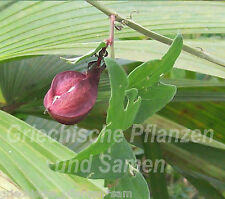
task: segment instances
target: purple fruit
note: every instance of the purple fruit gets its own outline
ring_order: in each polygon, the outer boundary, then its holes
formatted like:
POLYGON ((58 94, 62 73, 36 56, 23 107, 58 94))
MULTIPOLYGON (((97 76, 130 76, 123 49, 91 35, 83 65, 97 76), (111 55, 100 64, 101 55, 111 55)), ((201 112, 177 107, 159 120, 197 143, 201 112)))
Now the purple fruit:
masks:
POLYGON ((51 116, 53 118, 59 122, 63 124, 70 125, 75 124, 84 119, 93 107, 96 101, 100 76, 102 68, 98 67, 93 67, 85 73, 78 72, 74 71, 68 71, 62 72, 56 75, 52 82, 51 86, 44 99, 44 105, 46 109, 51 116))

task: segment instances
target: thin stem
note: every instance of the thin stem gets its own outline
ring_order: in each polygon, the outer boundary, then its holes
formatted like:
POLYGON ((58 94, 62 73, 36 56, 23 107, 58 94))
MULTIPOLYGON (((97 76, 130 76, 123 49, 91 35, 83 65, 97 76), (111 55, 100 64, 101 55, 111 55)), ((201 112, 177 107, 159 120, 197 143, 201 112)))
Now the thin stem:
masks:
MULTIPOLYGON (((102 62, 104 55, 105 57, 106 49, 107 47, 103 48, 102 49, 99 53, 98 58, 96 63, 98 68, 99 67, 101 66, 101 62, 102 62)), ((108 45, 108 44, 107 43, 107 45, 108 45)))
POLYGON ((111 51, 111 57, 114 58, 115 58, 114 47, 114 27, 115 19, 115 15, 111 14, 113 15, 110 15, 110 30, 109 43, 111 51))
MULTIPOLYGON (((109 16, 114 15, 115 15, 116 19, 115 20, 123 24, 124 24, 140 33, 146 36, 163 43, 169 45, 173 42, 173 40, 169 38, 159 34, 147 29, 133 21, 134 20, 127 19, 124 17, 123 17, 112 10, 106 7, 102 4, 100 2, 89 0, 85 0, 89 3, 104 13, 109 16)), ((201 49, 197 49, 185 44, 183 46, 183 50, 191 54, 219 65, 225 67, 225 61, 217 58, 205 52, 201 49)))

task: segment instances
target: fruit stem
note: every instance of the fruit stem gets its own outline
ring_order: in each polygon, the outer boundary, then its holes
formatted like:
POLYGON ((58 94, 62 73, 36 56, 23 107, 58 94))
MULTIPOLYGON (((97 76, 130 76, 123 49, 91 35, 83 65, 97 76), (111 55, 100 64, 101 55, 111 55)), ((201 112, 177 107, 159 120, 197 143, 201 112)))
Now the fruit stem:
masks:
POLYGON ((107 43, 107 46, 103 48, 102 49, 99 53, 97 62, 95 63, 97 63, 97 67, 100 67, 101 66, 101 62, 103 58, 107 52, 106 53, 106 49, 108 45, 107 43))
POLYGON ((111 46, 110 47, 111 53, 111 57, 114 58, 115 58, 114 45, 114 30, 115 16, 113 13, 111 16, 110 14, 110 28, 109 39, 107 41, 107 45, 111 46))
POLYGON ((115 18, 116 18, 114 14, 110 15, 110 28, 109 37, 106 41, 106 47, 102 48, 102 49, 99 53, 97 62, 95 63, 97 63, 97 67, 100 67, 101 66, 101 62, 103 58, 103 57, 108 55, 107 51, 106 50, 108 46, 110 46, 111 52, 111 57, 114 58, 115 58, 114 47, 114 28, 115 18), (107 53, 107 55, 105 54, 107 53))

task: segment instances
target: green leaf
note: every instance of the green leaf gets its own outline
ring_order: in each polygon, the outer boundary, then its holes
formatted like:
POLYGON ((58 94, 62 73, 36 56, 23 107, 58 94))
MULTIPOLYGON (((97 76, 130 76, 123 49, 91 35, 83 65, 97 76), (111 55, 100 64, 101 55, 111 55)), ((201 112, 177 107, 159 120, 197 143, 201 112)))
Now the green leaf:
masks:
POLYGON ((129 88, 133 88, 142 89, 152 86, 155 83, 159 81, 161 75, 165 74, 171 70, 182 49, 183 44, 183 40, 181 35, 178 34, 175 39, 168 51, 162 58, 161 60, 154 60, 146 62, 142 64, 136 68, 129 74, 128 78, 129 84, 129 88))
POLYGON ((174 96, 176 91, 176 87, 162 84, 158 85, 153 85, 159 81, 161 75, 169 72, 172 68, 175 62, 181 51, 183 44, 183 40, 181 35, 177 35, 177 36, 168 51, 161 60, 155 60, 146 62, 142 64, 136 68, 129 74, 128 78, 129 84, 129 88, 135 88, 139 89, 139 94, 143 101, 140 108, 135 120, 136 123, 140 123, 158 111, 170 101, 171 101, 174 96))
POLYGON ((111 88, 111 96, 109 104, 108 112, 107 117, 107 124, 113 123, 112 124, 112 126, 118 129, 126 130, 128 128, 132 125, 136 115, 141 103, 141 99, 139 96, 136 100, 136 97, 138 93, 136 89, 128 90, 126 90, 128 85, 128 81, 125 73, 121 67, 121 66, 116 63, 113 59, 109 58, 105 58, 105 62, 109 73, 111 88), (127 102, 125 105, 125 94, 127 98, 127 102))
MULTIPOLYGON (((104 193, 99 188, 90 181, 85 179, 81 179, 75 176, 65 175, 57 173, 53 173, 48 167, 48 163, 56 161, 63 158, 69 158, 74 156, 74 153, 41 132, 20 120, 4 112, 0 111, 0 150, 1 154, 0 165, 0 169, 5 173, 27 193, 32 195, 32 193, 35 194, 32 198, 51 198, 48 194, 52 194, 53 198, 59 197, 68 198, 87 198, 84 193, 83 190, 87 188, 98 193, 104 193), (75 191, 71 197, 71 190, 75 191), (45 191, 47 190, 51 192, 51 193, 45 191)), ((89 198, 100 198, 95 195, 88 195, 89 198)))
POLYGON ((76 64, 83 60, 84 60, 91 57, 100 51, 102 48, 106 47, 106 43, 105 42, 101 42, 95 49, 90 51, 86 54, 82 56, 73 58, 65 58, 61 57, 61 59, 65 60, 69 63, 72 64, 76 64))
POLYGON ((135 123, 141 123, 146 119, 150 117, 161 109, 168 103, 172 100, 176 92, 176 87, 171 85, 168 85, 160 83, 145 89, 139 90, 139 94, 142 99, 142 102, 138 112, 135 119, 135 123))

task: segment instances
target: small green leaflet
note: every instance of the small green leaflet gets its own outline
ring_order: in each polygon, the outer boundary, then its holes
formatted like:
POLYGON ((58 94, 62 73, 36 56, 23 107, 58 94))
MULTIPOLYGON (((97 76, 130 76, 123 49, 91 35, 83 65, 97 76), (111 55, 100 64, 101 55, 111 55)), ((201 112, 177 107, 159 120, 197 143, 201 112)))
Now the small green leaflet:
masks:
POLYGON ((158 83, 148 88, 143 89, 139 90, 138 94, 141 96, 142 100, 142 102, 138 112, 135 119, 135 123, 141 123, 163 108, 167 104, 172 100, 176 93, 176 86, 164 84, 162 83, 158 83))
POLYGON ((69 63, 72 64, 76 64, 83 60, 87 59, 87 58, 91 57, 97 53, 103 48, 106 47, 106 43, 105 42, 101 42, 96 48, 96 49, 90 51, 86 54, 78 57, 73 58, 69 58, 59 57, 64 60, 65 60, 69 63))
POLYGON ((159 81, 160 77, 161 76, 165 74, 171 70, 176 60, 180 54, 182 49, 183 43, 182 35, 178 34, 169 49, 167 53, 159 60, 153 60, 146 62, 142 64, 131 72, 128 77, 129 84, 129 88, 133 88, 142 89, 147 88, 153 85, 157 82, 159 81))

